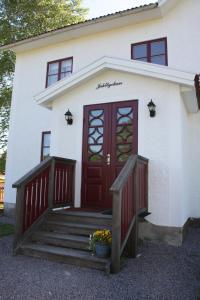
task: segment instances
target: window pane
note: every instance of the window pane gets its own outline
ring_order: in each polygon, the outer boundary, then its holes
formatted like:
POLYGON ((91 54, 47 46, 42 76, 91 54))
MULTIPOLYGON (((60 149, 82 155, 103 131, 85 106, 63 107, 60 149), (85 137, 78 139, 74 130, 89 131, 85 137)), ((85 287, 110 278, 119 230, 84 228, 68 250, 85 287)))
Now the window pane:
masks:
POLYGON ((72 60, 70 59, 66 60, 65 60, 61 62, 61 73, 70 72, 71 72, 72 68, 72 60))
POLYGON ((147 62, 147 57, 143 58, 137 58, 137 60, 147 62))
POLYGON ((102 110, 91 110, 90 113, 91 116, 94 117, 101 117, 102 116, 104 111, 102 110))
POLYGON ((122 107, 124 108, 120 108, 119 107, 118 112, 120 115, 125 115, 129 114, 132 110, 132 108, 130 107, 122 107))
POLYGON ((102 161, 103 157, 103 142, 104 136, 103 138, 104 126, 104 111, 102 110, 90 110, 88 118, 89 127, 88 132, 88 161, 93 162, 98 162, 102 161), (90 126, 98 126, 94 128, 90 126))
POLYGON ((67 77, 71 75, 71 72, 66 72, 68 73, 61 73, 61 74, 60 78, 63 79, 61 78, 67 77))
POLYGON ((48 79, 47 86, 49 86, 56 82, 57 82, 58 78, 58 75, 51 75, 47 77, 49 78, 48 79))
POLYGON ((50 63, 49 66, 48 75, 57 74, 58 74, 59 67, 59 63, 58 62, 56 63, 50 63))
POLYGON ((49 157, 50 153, 50 148, 49 147, 47 148, 43 148, 42 160, 43 160, 48 157, 49 157))
POLYGON ((116 158, 118 162, 126 161, 132 152, 133 126, 132 127, 133 121, 133 109, 130 107, 121 107, 123 108, 118 108, 117 113, 117 117, 116 138, 116 158))
POLYGON ((139 44, 141 45, 137 45, 133 46, 133 58, 135 59, 147 57, 147 44, 139 44))
POLYGON ((165 54, 165 41, 159 41, 157 42, 152 42, 151 45, 151 56, 163 54, 165 54))
POLYGON ((162 55, 158 56, 154 56, 151 58, 151 62, 155 64, 166 65, 166 62, 165 55, 162 55))
POLYGON ((90 111, 89 120, 90 126, 103 126, 104 120, 104 116, 103 112, 105 111, 101 110, 92 110, 90 111))
POLYGON ((103 146, 96 145, 94 146, 89 146, 88 151, 89 161, 101 161, 103 157, 103 146))
POLYGON ((46 147, 50 147, 50 140, 51 134, 49 133, 44 133, 43 136, 43 146, 46 147))

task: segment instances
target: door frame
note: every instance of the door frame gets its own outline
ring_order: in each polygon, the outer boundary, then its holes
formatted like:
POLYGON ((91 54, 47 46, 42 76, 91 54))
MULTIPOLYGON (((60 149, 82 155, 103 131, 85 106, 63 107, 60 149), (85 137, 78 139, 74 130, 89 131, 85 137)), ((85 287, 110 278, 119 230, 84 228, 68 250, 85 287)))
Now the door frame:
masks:
MULTIPOLYGON (((83 203, 83 174, 84 170, 83 166, 84 150, 84 141, 85 135, 84 128, 85 118, 84 114, 85 108, 94 106, 109 104, 113 104, 117 105, 117 103, 122 103, 135 102, 137 105, 137 113, 136 120, 135 125, 136 123, 135 141, 135 147, 137 155, 138 153, 138 129, 139 111, 139 101, 138 99, 135 99, 131 100, 122 100, 110 102, 92 103, 91 104, 83 105, 83 118, 82 137, 82 151, 81 170, 81 197, 80 201, 81 207, 86 208, 88 207, 86 206, 84 206, 83 203)), ((111 123, 110 126, 110 127, 113 127, 111 123)), ((112 132, 113 132, 113 128, 112 128, 112 132)))

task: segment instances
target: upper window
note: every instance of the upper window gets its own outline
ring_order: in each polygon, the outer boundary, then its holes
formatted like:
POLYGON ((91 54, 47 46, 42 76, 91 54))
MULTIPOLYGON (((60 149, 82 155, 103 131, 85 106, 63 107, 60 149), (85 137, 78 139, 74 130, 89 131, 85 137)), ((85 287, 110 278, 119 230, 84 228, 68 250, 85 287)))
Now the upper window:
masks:
POLYGON ((42 161, 48 157, 49 157, 50 153, 50 144, 51 132, 49 131, 45 132, 42 132, 42 136, 41 151, 41 161, 42 161))
POLYGON ((47 72, 46 87, 50 86, 51 85, 61 79, 71 74, 72 72, 73 58, 71 57, 69 58, 67 58, 54 61, 50 62, 48 62, 47 67, 47 72))
POLYGON ((156 64, 164 65, 168 65, 167 56, 167 41, 166 37, 161 39, 153 40, 139 43, 131 45, 131 58, 133 59, 156 64))

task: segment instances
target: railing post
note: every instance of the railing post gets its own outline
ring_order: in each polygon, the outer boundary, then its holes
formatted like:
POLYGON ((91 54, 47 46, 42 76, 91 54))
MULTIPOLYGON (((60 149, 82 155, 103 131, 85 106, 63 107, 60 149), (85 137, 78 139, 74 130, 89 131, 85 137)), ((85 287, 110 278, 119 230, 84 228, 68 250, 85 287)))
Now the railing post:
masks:
POLYGON ((17 188, 16 206, 15 215, 15 222, 16 220, 15 229, 15 234, 13 246, 14 250, 14 254, 16 253, 18 244, 21 238, 23 233, 24 213, 24 199, 25 187, 23 184, 21 187, 17 188))
POLYGON ((112 244, 111 263, 111 268, 113 273, 116 273, 120 271, 120 266, 121 246, 121 213, 122 197, 122 193, 121 191, 119 192, 114 192, 113 195, 113 209, 112 213, 113 213, 112 219, 113 217, 112 226, 112 244))
POLYGON ((134 197, 133 197, 135 216, 135 221, 129 237, 127 246, 128 254, 131 257, 135 258, 137 254, 138 238, 138 212, 139 190, 139 183, 138 176, 137 161, 134 169, 133 172, 133 185, 134 197))
POLYGON ((140 184, 139 179, 138 166, 138 162, 136 162, 135 169, 134 168, 133 173, 134 183, 133 181, 134 187, 134 196, 135 200, 134 202, 135 208, 134 206, 135 212, 135 223, 133 227, 132 234, 131 234, 133 239, 132 244, 132 256, 135 257, 136 257, 137 253, 138 243, 138 219, 139 201, 139 188, 140 184))
POLYGON ((55 158, 52 158, 51 165, 51 167, 49 175, 49 183, 48 200, 48 208, 53 208, 54 196, 55 180, 55 158))
POLYGON ((72 179, 73 177, 72 182, 72 207, 76 206, 75 205, 75 178, 76 166, 77 165, 73 164, 73 172, 72 179))

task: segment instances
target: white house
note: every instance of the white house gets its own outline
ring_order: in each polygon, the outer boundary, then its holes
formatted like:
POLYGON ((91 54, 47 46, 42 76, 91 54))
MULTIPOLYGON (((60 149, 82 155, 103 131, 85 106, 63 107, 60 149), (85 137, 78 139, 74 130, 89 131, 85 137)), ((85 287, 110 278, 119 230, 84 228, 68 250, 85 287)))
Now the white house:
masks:
POLYGON ((190 217, 200 217, 200 186, 199 182, 200 172, 200 95, 199 84, 200 60, 200 38, 197 31, 200 26, 200 0, 162 0, 157 3, 126 10, 77 24, 68 26, 4 46, 0 50, 10 49, 17 54, 13 92, 6 172, 5 204, 7 211, 14 209, 16 201, 16 191, 12 187, 13 183, 37 165, 48 155, 76 160, 75 191, 75 207, 109 208, 113 205, 109 190, 114 180, 131 153, 140 155, 149 159, 148 202, 148 210, 151 214, 146 219, 152 231, 158 226, 160 234, 178 232, 173 238, 180 239, 184 225, 190 217), (148 106, 151 100, 155 105, 155 116, 151 118, 148 106), (68 110, 72 115, 73 123, 68 125, 64 116, 68 110))

